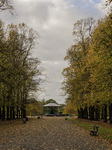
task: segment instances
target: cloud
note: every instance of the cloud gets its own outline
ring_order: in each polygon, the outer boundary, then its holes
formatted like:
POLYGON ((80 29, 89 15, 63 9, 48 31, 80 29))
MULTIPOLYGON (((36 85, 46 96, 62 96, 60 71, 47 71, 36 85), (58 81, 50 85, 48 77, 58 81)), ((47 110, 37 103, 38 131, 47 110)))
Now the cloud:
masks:
POLYGON ((24 22, 26 23, 36 31, 38 32, 40 36, 39 43, 32 52, 34 57, 39 57, 42 63, 42 67, 45 68, 45 74, 46 72, 48 78, 48 82, 43 84, 42 86, 43 86, 46 92, 44 93, 39 93, 39 98, 45 98, 46 100, 50 98, 54 98, 57 102, 62 103, 64 102, 64 97, 61 97, 60 94, 61 83, 63 80, 63 78, 61 74, 62 70, 67 66, 67 62, 64 62, 64 58, 66 54, 67 49, 73 44, 73 38, 72 34, 73 28, 73 24, 78 20, 83 18, 90 17, 100 18, 104 16, 105 10, 101 8, 104 1, 105 0, 17 0, 13 0, 13 2, 15 9, 15 16, 13 16, 5 12, 0 13, 0 16, 4 22, 8 23, 7 24, 12 22, 18 24, 16 23, 24 22))

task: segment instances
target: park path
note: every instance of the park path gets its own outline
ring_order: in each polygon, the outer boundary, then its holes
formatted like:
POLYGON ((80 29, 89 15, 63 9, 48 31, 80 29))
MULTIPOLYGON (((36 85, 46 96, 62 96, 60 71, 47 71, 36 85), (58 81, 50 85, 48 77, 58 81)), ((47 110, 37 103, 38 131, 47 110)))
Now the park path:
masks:
POLYGON ((47 118, 40 119, 36 119, 32 121, 30 121, 25 124, 20 125, 6 129, 0 132, 0 150, 112 150, 112 148, 110 144, 106 141, 99 137, 90 136, 88 132, 81 128, 75 125, 71 122, 64 120, 64 118, 48 117, 50 118, 45 117, 47 118))

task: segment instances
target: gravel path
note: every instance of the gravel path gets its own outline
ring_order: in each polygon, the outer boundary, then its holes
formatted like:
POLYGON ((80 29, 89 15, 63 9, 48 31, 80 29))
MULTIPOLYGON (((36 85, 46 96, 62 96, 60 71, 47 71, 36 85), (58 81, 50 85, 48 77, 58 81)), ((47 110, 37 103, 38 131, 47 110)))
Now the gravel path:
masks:
POLYGON ((25 124, 13 127, 14 128, 7 129, 1 132, 0 133, 0 150, 112 150, 112 148, 110 144, 106 141, 98 137, 90 136, 88 132, 81 128, 75 125, 68 121, 64 120, 64 118, 57 118, 53 117, 49 118, 45 117, 47 118, 39 119, 35 119, 34 121, 30 121, 25 124))

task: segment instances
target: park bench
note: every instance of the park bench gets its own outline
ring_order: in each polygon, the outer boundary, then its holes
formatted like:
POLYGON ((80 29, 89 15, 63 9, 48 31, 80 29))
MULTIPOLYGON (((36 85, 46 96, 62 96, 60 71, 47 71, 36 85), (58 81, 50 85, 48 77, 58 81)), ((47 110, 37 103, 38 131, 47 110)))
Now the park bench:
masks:
POLYGON ((97 125, 93 126, 93 131, 92 129, 88 130, 90 131, 90 135, 95 135, 96 136, 97 135, 99 126, 95 126, 97 125))
POLYGON ((39 119, 43 118, 43 114, 38 114, 37 117, 37 119, 39 119))
POLYGON ((22 119, 23 123, 26 123, 28 121, 28 117, 26 117, 22 119))
POLYGON ((67 120, 67 117, 64 119, 67 120))

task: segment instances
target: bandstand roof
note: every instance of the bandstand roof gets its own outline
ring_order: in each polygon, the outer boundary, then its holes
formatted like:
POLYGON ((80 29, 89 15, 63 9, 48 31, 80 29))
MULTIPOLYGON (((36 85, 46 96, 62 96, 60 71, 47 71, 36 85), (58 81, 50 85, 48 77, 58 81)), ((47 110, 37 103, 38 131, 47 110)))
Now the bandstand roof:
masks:
POLYGON ((62 106, 55 103, 49 103, 47 104, 42 106, 45 107, 60 107, 62 106))

